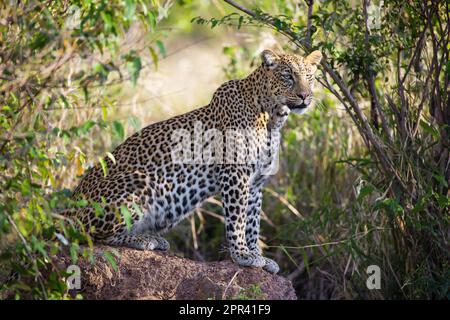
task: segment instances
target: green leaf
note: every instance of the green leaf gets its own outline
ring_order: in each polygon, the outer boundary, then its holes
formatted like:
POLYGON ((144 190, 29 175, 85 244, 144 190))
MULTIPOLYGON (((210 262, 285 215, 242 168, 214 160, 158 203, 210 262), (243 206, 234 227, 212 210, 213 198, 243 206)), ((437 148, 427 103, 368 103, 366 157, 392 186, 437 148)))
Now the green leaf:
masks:
POLYGON ((65 96, 61 94, 60 96, 59 96, 61 100, 62 100, 65 107, 66 108, 70 108, 70 105, 65 96))
POLYGON ((149 49, 153 62, 154 63, 156 68, 158 68, 158 64, 159 60, 157 55, 155 51, 152 47, 149 47, 149 49))
POLYGON ((79 245, 76 243, 72 243, 71 247, 70 248, 70 253, 73 265, 74 264, 76 264, 78 260, 78 255, 79 245))
POLYGON ((440 175, 434 173, 433 176, 443 187, 448 188, 448 184, 444 176, 440 175))
POLYGON ((433 137, 438 138, 439 138, 439 131, 433 126, 421 119, 420 121, 420 125, 423 130, 428 133, 432 135, 433 137))
POLYGON ((106 121, 107 117, 107 108, 104 104, 102 107, 102 117, 103 121, 106 121))
POLYGON ((132 217, 130 212, 126 206, 125 205, 121 205, 120 207, 121 213, 123 217, 126 224, 126 225, 128 232, 131 231, 132 221, 132 217))
POLYGON ((450 197, 449 197, 442 195, 438 195, 437 198, 438 203, 439 207, 443 209, 447 207, 450 207, 450 197))
POLYGON ((108 33, 112 31, 114 32, 114 25, 111 14, 107 12, 103 11, 101 11, 100 14, 104 23, 104 28, 107 34, 108 33))
POLYGON ((130 116, 128 120, 131 125, 135 131, 139 131, 140 130, 142 126, 141 122, 138 118, 134 116, 130 116))
POLYGON ((103 254, 104 257, 114 270, 115 271, 117 272, 118 271, 118 267, 114 257, 109 251, 104 251, 103 254))
POLYGON ((151 30, 154 30, 156 28, 157 22, 156 16, 154 12, 150 11, 148 14, 148 19, 150 24, 151 30))
POLYGON ((157 45, 162 56, 165 57, 167 56, 167 53, 164 45, 160 40, 156 40, 156 45, 157 45))
POLYGON ((104 159, 103 158, 99 158, 99 162, 102 168, 104 176, 105 178, 107 175, 107 165, 104 159))
POLYGON ((114 121, 112 124, 114 132, 120 139, 120 140, 124 140, 125 135, 123 125, 118 121, 114 121))
POLYGON ((39 241, 33 234, 31 243, 34 250, 42 254, 43 257, 48 258, 48 255, 45 249, 45 244, 43 241, 39 241))
POLYGON ((241 28, 244 18, 243 16, 240 16, 238 22, 237 30, 238 29, 239 30, 241 28))
POLYGON ((358 195, 357 199, 358 203, 360 201, 368 195, 374 191, 374 187, 370 185, 365 185, 367 186, 362 187, 358 195))
POLYGON ((91 204, 94 209, 95 213, 95 216, 103 216, 104 214, 104 210, 102 206, 98 203, 96 202, 92 202, 91 204))
POLYGON ((134 0, 125 0, 125 11, 124 16, 126 20, 131 21, 134 19, 136 10, 136 1, 134 0))
POLYGON ((96 122, 92 120, 88 120, 87 122, 83 124, 82 128, 82 132, 85 134, 86 133, 94 126, 95 126, 96 122))
POLYGON ((127 67, 128 71, 130 75, 130 78, 134 86, 135 85, 139 76, 142 66, 140 57, 137 56, 129 59, 128 58, 127 67))
POLYGON ((76 206, 81 207, 86 207, 88 205, 88 201, 86 199, 82 199, 75 202, 75 204, 76 206))
POLYGON ((92 68, 92 69, 94 73, 101 73, 105 71, 104 65, 101 63, 95 62, 92 68))
POLYGON ((30 44, 30 49, 34 50, 36 49, 40 49, 44 47, 50 39, 49 35, 44 32, 38 32, 32 42, 30 44))

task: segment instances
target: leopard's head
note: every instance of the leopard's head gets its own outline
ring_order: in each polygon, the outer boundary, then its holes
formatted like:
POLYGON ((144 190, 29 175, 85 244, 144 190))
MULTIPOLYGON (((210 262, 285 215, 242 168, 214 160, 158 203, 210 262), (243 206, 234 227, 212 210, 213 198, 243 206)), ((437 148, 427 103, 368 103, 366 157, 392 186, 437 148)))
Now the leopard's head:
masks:
POLYGON ((261 54, 263 68, 268 79, 269 90, 272 97, 278 104, 285 105, 294 113, 301 114, 306 111, 312 100, 312 91, 315 79, 314 74, 322 58, 321 52, 316 50, 311 53, 306 57, 302 57, 291 54, 285 54, 279 55, 270 50, 264 50, 261 54))

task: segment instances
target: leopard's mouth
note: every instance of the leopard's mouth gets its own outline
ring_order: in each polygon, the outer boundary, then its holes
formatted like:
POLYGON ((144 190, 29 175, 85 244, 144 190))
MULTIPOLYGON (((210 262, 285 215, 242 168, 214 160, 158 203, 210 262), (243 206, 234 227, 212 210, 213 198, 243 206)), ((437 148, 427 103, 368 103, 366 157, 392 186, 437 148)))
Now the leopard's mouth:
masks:
POLYGON ((293 110, 296 109, 305 109, 309 106, 307 104, 303 103, 299 104, 292 104, 288 105, 289 109, 293 110))
POLYGON ((300 104, 297 100, 297 102, 288 103, 286 104, 290 111, 296 114, 300 114, 299 115, 306 113, 308 108, 310 105, 310 103, 301 102, 300 104))

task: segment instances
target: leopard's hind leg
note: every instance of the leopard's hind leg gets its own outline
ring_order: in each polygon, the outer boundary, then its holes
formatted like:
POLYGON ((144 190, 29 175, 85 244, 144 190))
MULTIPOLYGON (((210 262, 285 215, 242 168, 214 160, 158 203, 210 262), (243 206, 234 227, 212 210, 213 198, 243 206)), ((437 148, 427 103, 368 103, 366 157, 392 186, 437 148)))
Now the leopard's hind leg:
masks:
POLYGON ((119 172, 119 173, 100 179, 97 186, 99 191, 91 200, 96 201, 103 210, 100 215, 97 216, 93 207, 87 207, 79 212, 79 217, 86 226, 87 230, 93 227, 92 236, 97 243, 113 246, 119 246, 132 248, 142 250, 158 250, 167 251, 169 248, 169 243, 163 238, 147 229, 136 228, 136 223, 143 219, 143 212, 154 195, 153 191, 149 186, 151 183, 146 175, 138 172, 119 172), (128 228, 123 216, 124 208, 129 215, 131 228, 128 228), (123 181, 132 181, 133 183, 125 187, 123 181), (103 203, 102 197, 107 199, 106 203, 103 203))

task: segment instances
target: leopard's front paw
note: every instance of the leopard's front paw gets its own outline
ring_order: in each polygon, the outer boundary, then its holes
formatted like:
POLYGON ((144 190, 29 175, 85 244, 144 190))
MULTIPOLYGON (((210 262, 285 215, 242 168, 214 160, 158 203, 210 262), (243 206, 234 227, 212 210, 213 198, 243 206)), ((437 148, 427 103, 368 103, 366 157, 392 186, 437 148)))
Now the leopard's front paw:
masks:
MULTIPOLYGON (((265 257, 262 258, 265 260, 265 264, 263 267, 264 270, 270 273, 274 274, 278 273, 280 268, 279 267, 277 263, 273 260, 269 258, 265 257)), ((255 248, 251 248, 251 252, 258 255, 262 255, 262 252, 260 248, 258 247, 253 247, 255 248)))
POLYGON ((280 269, 278 263, 273 260, 269 258, 263 257, 264 261, 265 259, 265 264, 263 267, 263 269, 270 273, 274 274, 278 273, 279 269, 280 269))
POLYGON ((241 266, 250 267, 264 267, 266 264, 265 258, 264 258, 260 255, 253 252, 233 252, 232 251, 231 256, 234 262, 241 266))

